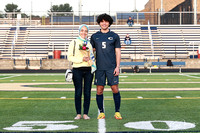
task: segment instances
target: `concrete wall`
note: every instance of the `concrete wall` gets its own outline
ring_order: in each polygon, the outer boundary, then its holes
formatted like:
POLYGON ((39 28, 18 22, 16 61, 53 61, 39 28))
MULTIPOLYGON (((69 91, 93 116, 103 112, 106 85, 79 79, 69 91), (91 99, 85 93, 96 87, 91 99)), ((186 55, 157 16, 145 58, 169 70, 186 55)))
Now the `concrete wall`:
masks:
MULTIPOLYGON (((71 68, 71 62, 65 59, 50 59, 42 60, 42 67, 40 67, 40 60, 34 60, 29 62, 29 65, 27 65, 25 64, 26 60, 16 60, 15 63, 16 64, 14 67, 14 61, 11 59, 3 59, 1 60, 0 61, 0 70, 4 70, 21 69, 36 69, 49 70, 53 70, 66 69, 71 68)), ((172 59, 171 58, 172 62, 181 61, 185 61, 186 63, 186 67, 184 68, 192 69, 190 68, 200 69, 200 59, 172 59)), ((156 59, 154 60, 146 60, 149 62, 154 62, 159 61, 156 59)), ((167 59, 161 59, 160 62, 167 62, 167 59)), ((145 60, 139 59, 141 60, 131 60, 134 61, 141 62, 145 60)), ((132 61, 128 59, 124 60, 121 61, 132 61)))
POLYGON ((200 59, 189 59, 187 60, 186 61, 186 67, 189 68, 196 68, 200 69, 200 59))
POLYGON ((42 63, 42 69, 56 70, 57 69, 64 69, 71 68, 71 62, 67 61, 69 60, 63 59, 45 59, 47 60, 43 60, 42 63))
POLYGON ((13 60, 7 59, 3 59, 1 60, 0 61, 0 70, 7 69, 13 69, 14 65, 14 64, 13 60))

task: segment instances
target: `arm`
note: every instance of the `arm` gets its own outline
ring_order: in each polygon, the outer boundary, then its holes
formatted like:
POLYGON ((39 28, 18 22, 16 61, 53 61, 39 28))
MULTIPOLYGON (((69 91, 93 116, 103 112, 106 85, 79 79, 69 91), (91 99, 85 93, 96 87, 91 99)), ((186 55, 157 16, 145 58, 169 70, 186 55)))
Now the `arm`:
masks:
POLYGON ((121 48, 115 48, 116 58, 116 67, 114 71, 115 76, 118 76, 120 71, 119 69, 120 69, 121 55, 121 48))
POLYGON ((96 52, 95 43, 93 37, 93 36, 92 34, 90 41, 91 46, 92 45, 94 56, 96 59, 96 52))

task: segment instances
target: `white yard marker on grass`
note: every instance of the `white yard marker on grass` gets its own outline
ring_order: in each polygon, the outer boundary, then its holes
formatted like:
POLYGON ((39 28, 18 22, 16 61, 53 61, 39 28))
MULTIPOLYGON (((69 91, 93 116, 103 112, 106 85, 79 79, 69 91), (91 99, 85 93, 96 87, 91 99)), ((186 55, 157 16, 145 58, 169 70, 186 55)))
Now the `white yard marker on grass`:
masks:
POLYGON ((28 99, 28 97, 22 97, 22 99, 28 99))
POLYGON ((176 98, 183 98, 180 96, 176 96, 176 98))
POLYGON ((60 99, 66 99, 66 97, 60 97, 60 99))
POLYGON ((127 78, 129 76, 118 76, 121 78, 127 78))
POLYGON ((136 97, 139 99, 143 99, 143 97, 141 96, 136 97))
MULTIPOLYGON (((105 133, 106 132, 105 119, 98 119, 98 133, 105 133)), ((99 111, 98 116, 100 113, 99 111)))
MULTIPOLYGON (((98 119, 98 133, 106 133, 106 126, 105 119, 98 119)), ((104 112, 105 114, 105 110, 104 105, 103 103, 104 112)), ((100 112, 98 109, 98 114, 99 116, 100 112)))

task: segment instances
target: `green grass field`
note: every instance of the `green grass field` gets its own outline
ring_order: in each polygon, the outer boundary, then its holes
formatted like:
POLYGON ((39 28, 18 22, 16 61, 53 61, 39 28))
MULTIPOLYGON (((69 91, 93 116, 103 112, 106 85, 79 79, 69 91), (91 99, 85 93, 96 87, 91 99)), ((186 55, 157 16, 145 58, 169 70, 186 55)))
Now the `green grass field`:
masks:
MULTIPOLYGON (((89 114, 91 118, 90 120, 74 120, 75 115, 74 98, 74 91, 66 91, 67 88, 73 88, 73 84, 65 84, 64 74, 0 74, 0 83, 7 83, 13 85, 14 88, 15 83, 36 83, 35 85, 31 85, 28 87, 47 88, 63 88, 63 91, 0 91, 0 132, 30 132, 34 131, 41 132, 45 131, 58 132, 118 132, 143 132, 154 131, 189 132, 200 131, 200 90, 191 90, 200 88, 200 73, 183 73, 181 74, 177 73, 165 74, 159 73, 161 74, 120 74, 120 87, 122 100, 121 103, 121 112, 123 120, 114 120, 114 103, 111 91, 104 91, 104 102, 106 118, 103 122, 96 119, 98 114, 98 111, 95 99, 96 95, 95 91, 92 92, 92 96, 89 114), (152 88, 162 89, 155 91, 148 91, 152 88), (170 91, 162 91, 166 88, 170 88, 170 91), (178 91, 174 91, 174 88, 181 89, 178 91), (187 88, 184 92, 183 88, 187 88), (41 83, 48 83, 46 84, 39 84, 41 83)), ((110 87, 106 86, 107 90, 110 87)), ((0 88, 3 88, 2 84, 0 88)))

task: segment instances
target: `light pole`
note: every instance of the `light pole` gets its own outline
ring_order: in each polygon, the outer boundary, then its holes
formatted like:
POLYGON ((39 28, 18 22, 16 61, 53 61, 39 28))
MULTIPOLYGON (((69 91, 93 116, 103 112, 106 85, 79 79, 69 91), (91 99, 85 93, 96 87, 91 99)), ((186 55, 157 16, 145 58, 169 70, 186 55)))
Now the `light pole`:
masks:
POLYGON ((161 0, 161 16, 163 13, 163 0, 161 0))
POLYGON ((32 10, 33 12, 32 7, 32 0, 31 2, 31 6, 30 19, 30 26, 32 23, 32 10))
POLYGON ((193 0, 194 4, 193 2, 194 10, 194 25, 198 24, 197 23, 197 0, 193 0))
POLYGON ((134 10, 136 13, 136 0, 134 0, 134 10))
POLYGON ((79 21, 81 25, 82 23, 82 0, 79 0, 79 18, 80 20, 79 21))
POLYGON ((109 16, 110 14, 110 0, 109 1, 109 16))

